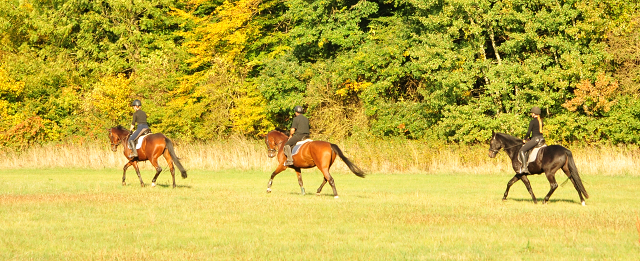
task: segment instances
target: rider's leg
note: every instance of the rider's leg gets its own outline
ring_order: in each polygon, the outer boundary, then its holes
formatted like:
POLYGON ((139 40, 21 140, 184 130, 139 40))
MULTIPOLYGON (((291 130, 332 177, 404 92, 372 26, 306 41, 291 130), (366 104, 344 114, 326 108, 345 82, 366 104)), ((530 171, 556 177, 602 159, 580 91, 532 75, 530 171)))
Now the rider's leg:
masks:
POLYGON ((529 172, 527 168, 528 162, 527 152, 534 148, 537 144, 538 140, 534 138, 532 138, 532 139, 524 144, 520 150, 518 156, 518 158, 522 164, 521 165, 520 172, 518 173, 523 174, 529 174, 529 172))
POLYGON ((302 135, 295 134, 285 143, 284 148, 284 153, 287 158, 284 165, 289 166, 293 165, 292 153, 292 149, 295 145, 296 143, 302 139, 302 135))
POLYGON ((287 158, 287 159, 284 164, 286 166, 288 166, 293 165, 293 161, 292 157, 291 152, 292 149, 290 145, 285 145, 284 148, 284 153, 287 158))
POLYGON ((135 147, 135 141, 141 129, 139 128, 131 135, 128 141, 129 147, 131 150, 129 157, 131 158, 138 157, 137 151, 135 147))

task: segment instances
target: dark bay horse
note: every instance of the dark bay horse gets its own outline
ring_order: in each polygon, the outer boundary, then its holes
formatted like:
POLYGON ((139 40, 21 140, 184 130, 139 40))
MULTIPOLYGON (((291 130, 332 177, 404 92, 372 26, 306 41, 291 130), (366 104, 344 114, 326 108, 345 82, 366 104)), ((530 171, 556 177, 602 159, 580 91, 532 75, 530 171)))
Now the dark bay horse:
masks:
POLYGON ((129 158, 130 150, 127 145, 127 141, 131 132, 125 129, 121 126, 117 126, 109 129, 109 136, 112 151, 116 152, 117 146, 122 144, 124 148, 124 155, 130 161, 125 164, 123 171, 122 186, 126 185, 125 181, 127 168, 133 165, 138 176, 142 187, 144 187, 144 183, 141 177, 137 163, 140 161, 144 161, 148 160, 156 168, 156 173, 152 181, 152 186, 154 186, 157 178, 162 170, 157 161, 160 156, 163 155, 167 162, 173 179, 173 187, 176 188, 174 168, 173 163, 177 166, 180 171, 183 178, 187 178, 187 173, 179 161, 179 160, 175 153, 171 140, 161 133, 150 134, 142 140, 141 148, 137 150, 139 156, 132 159, 129 158))
POLYGON ((526 175, 545 173, 551 187, 543 202, 546 204, 558 185, 555 179, 555 174, 560 168, 566 174, 573 184, 579 195, 582 205, 586 205, 584 199, 589 197, 583 185, 576 166, 571 151, 559 145, 552 145, 540 148, 535 161, 527 164, 530 174, 518 174, 520 163, 517 156, 520 149, 524 144, 523 140, 503 133, 493 133, 490 143, 489 154, 489 158, 494 158, 500 149, 503 149, 511 159, 513 168, 516 174, 508 183, 503 199, 506 200, 510 187, 519 180, 522 180, 531 196, 532 196, 533 202, 537 204, 537 200, 533 192, 529 181, 526 175))
MULTIPOLYGON (((301 194, 305 195, 305 190, 303 186, 303 182, 301 176, 301 169, 316 167, 323 173, 324 179, 317 191, 317 195, 319 195, 323 187, 327 182, 331 185, 335 198, 339 197, 338 196, 333 177, 330 175, 329 170, 338 155, 352 172, 359 177, 364 178, 365 174, 362 170, 350 161, 343 153, 337 145, 323 141, 312 141, 306 143, 301 146, 297 154, 293 155, 294 165, 288 167, 294 169, 296 173, 301 190, 301 194)), ((271 186, 275 176, 287 168, 284 164, 286 157, 283 150, 284 144, 288 139, 287 135, 280 131, 275 130, 268 133, 264 139, 268 148, 268 156, 271 158, 277 156, 279 164, 272 174, 268 184, 267 193, 271 192, 271 186)))

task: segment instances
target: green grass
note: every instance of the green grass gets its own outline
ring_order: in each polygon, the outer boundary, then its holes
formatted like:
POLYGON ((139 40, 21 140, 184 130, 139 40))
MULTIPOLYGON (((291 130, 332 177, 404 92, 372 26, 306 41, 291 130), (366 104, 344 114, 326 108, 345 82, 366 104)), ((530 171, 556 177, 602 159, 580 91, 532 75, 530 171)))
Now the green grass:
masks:
MULTIPOLYGON (((141 188, 133 170, 128 171, 127 186, 120 186, 122 170, 83 170, 73 169, 21 170, 2 170, 0 185, 0 260, 61 260, 141 260, 405 260, 578 260, 591 259, 636 260, 640 252, 636 219, 640 205, 637 199, 640 177, 622 176, 584 176, 585 186, 591 197, 586 207, 580 206, 578 195, 570 183, 558 189, 548 205, 534 205, 522 182, 514 184, 507 202, 500 201, 510 174, 468 175, 373 174, 361 179, 352 174, 334 174, 340 199, 334 199, 330 187, 326 185, 321 197, 314 194, 322 179, 318 171, 302 171, 307 195, 301 197, 294 171, 288 170, 275 177, 272 194, 265 193, 270 173, 251 171, 191 171, 187 179, 177 178, 178 189, 171 189, 169 172, 161 174, 158 187, 141 188)), ((545 177, 537 175, 529 178, 540 201, 550 188, 545 177)), ((144 181, 149 184, 153 173, 146 168, 142 173, 144 181)), ((560 183, 566 178, 558 175, 560 183)))

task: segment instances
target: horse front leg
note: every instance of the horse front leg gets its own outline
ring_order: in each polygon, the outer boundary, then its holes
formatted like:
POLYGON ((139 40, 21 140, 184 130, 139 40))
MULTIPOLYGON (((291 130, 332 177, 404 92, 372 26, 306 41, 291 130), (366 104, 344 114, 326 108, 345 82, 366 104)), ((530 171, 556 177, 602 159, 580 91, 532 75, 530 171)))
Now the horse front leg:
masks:
POLYGON ((506 201, 507 196, 511 186, 516 182, 520 180, 521 179, 521 175, 517 174, 508 182, 507 187, 502 200, 505 201, 506 201))
POLYGON ((137 166, 137 162, 133 161, 132 164, 133 165, 137 175, 139 178, 141 185, 141 187, 144 187, 145 185, 141 177, 141 176, 138 165, 137 166))
POLYGON ((294 168, 295 171, 297 176, 299 185, 301 190, 301 195, 306 195, 305 190, 303 186, 303 182, 301 176, 301 169, 299 168, 294 168))
POLYGON ((316 195, 320 196, 320 194, 324 186, 327 182, 327 179, 325 178, 323 178, 323 181, 317 191, 316 195))
POLYGON ((129 166, 133 165, 131 164, 133 163, 129 162, 127 163, 126 163, 123 169, 122 185, 125 186, 126 184, 125 179, 126 181, 126 172, 129 166))
POLYGON ((272 192, 271 191, 271 187, 273 182, 274 177, 285 169, 287 168, 281 163, 280 163, 276 169, 272 174, 268 183, 267 192, 268 193, 272 192))
POLYGON ((537 204, 537 200, 531 187, 530 182, 527 177, 526 175, 522 175, 522 177, 521 178, 527 189, 531 196, 533 200, 534 204, 537 204))

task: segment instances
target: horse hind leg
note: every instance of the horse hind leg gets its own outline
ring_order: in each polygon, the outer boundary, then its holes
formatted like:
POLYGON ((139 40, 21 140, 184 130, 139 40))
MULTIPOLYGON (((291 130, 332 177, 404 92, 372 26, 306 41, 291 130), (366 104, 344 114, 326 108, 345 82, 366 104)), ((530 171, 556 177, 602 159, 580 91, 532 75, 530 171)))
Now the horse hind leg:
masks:
POLYGON ((323 181, 320 186, 317 190, 316 195, 320 196, 320 194, 324 186, 327 182, 327 179, 323 177, 323 181))
POLYGON ((555 178, 555 171, 553 171, 546 174, 547 178, 550 184, 550 190, 544 199, 543 204, 547 204, 551 195, 553 194, 556 189, 557 189, 558 185, 555 178))
POLYGON ((152 165, 153 165, 156 170, 156 174, 154 176, 152 180, 152 187, 155 187, 156 185, 155 181, 156 183, 157 178, 161 172, 162 170, 162 169, 159 165, 157 161, 157 158, 153 158, 153 157, 149 160, 152 165))
MULTIPOLYGON (((330 174, 328 168, 324 168, 320 170, 323 174, 325 178, 325 181, 329 183, 331 186, 334 194, 334 198, 339 198, 335 184, 335 182, 333 178, 330 174)), ((319 189, 318 192, 319 194, 319 192, 323 185, 324 187, 324 181, 322 185, 319 189)))
MULTIPOLYGON (((175 171, 173 161, 171 157, 170 152, 167 150, 165 150, 163 154, 163 155, 166 160, 172 177, 173 187, 174 188, 176 187, 175 176, 175 171)), ((155 179, 154 180, 155 182, 155 179)))
POLYGON ((567 175, 569 180, 571 181, 579 195, 580 201, 583 206, 587 205, 586 204, 583 195, 575 181, 572 176, 569 169, 566 166, 562 168, 563 172, 567 175))

